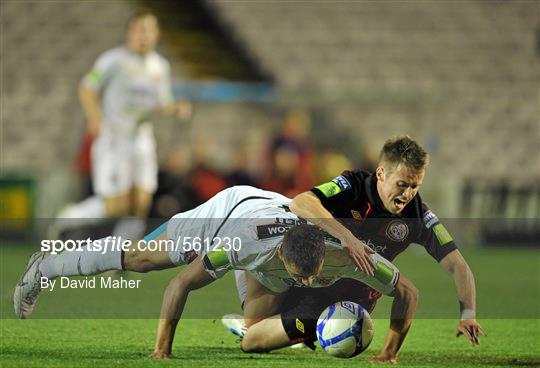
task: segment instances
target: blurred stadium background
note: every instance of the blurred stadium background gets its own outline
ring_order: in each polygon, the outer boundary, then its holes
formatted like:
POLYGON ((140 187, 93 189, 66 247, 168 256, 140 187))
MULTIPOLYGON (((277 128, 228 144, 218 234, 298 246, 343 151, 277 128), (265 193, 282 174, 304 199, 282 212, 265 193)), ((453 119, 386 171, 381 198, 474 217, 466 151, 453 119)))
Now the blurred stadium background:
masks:
POLYGON ((527 0, 503 1, 250 1, 46 1, 6 0, 1 2, 2 139, 0 192, 2 196, 1 218, 21 220, 30 227, 34 218, 51 218, 63 205, 91 194, 89 183, 89 145, 83 134, 83 116, 77 98, 77 84, 99 54, 123 41, 127 17, 138 8, 154 10, 161 22, 162 40, 158 49, 172 62, 175 96, 193 101, 195 111, 190 122, 155 121, 161 167, 160 185, 150 216, 162 217, 191 208, 230 184, 253 184, 292 196, 334 176, 345 168, 373 168, 382 142, 391 135, 407 133, 421 142, 432 156, 422 193, 441 218, 490 219, 487 225, 479 223, 468 232, 473 244, 488 243, 537 244, 540 233, 539 66, 540 41, 539 2, 527 0))

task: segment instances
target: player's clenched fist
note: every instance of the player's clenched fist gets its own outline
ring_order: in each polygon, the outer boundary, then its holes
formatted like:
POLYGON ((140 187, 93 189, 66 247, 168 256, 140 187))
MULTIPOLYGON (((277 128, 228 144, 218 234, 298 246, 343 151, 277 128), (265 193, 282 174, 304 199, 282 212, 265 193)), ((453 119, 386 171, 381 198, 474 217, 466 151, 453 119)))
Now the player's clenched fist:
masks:
POLYGON ((472 346, 479 345, 479 338, 482 334, 482 336, 487 336, 484 330, 478 322, 474 319, 469 319, 465 320, 461 320, 459 324, 456 331, 456 337, 463 335, 467 337, 471 343, 472 346))

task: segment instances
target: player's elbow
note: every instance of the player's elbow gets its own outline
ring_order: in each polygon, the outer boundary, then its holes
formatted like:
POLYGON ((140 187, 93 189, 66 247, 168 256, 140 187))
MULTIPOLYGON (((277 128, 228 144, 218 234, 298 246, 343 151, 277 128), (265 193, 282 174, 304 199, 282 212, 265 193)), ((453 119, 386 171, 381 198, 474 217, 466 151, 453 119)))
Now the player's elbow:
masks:
POLYGON ((173 278, 170 282, 167 288, 169 290, 173 293, 179 293, 177 292, 185 293, 189 293, 190 291, 195 289, 195 283, 192 277, 190 277, 190 274, 186 272, 181 272, 173 278))
POLYGON ((87 95, 89 94, 90 90, 85 84, 83 81, 81 81, 78 86, 78 89, 79 97, 82 98, 87 95))
POLYGON ((83 81, 79 83, 78 91, 79 99, 82 101, 86 101, 90 99, 95 100, 99 99, 98 98, 98 93, 94 90, 87 86, 84 81, 83 81))

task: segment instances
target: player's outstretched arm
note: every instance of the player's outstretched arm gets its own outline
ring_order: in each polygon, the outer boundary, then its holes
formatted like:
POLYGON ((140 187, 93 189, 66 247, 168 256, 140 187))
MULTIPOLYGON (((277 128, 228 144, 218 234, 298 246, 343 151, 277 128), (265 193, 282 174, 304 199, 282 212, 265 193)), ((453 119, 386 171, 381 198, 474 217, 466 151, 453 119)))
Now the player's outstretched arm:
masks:
POLYGON ((79 87, 79 100, 83 110, 85 116, 87 121, 86 126, 87 131, 94 137, 98 135, 101 129, 102 119, 102 111, 101 104, 98 92, 88 87, 82 82, 79 87))
POLYGON ((447 255, 440 261, 440 265, 451 275, 454 281, 459 300, 461 315, 461 319, 457 327, 456 336, 463 335, 467 337, 473 346, 478 345, 480 335, 487 336, 481 325, 476 320, 476 289, 474 276, 470 268, 460 252, 456 249, 447 255))
POLYGON ((373 276, 375 266, 370 255, 374 253, 372 249, 353 235, 351 231, 349 230, 333 217, 331 213, 324 207, 318 197, 312 193, 313 192, 308 191, 295 196, 289 207, 292 212, 297 216, 308 220, 338 239, 349 255, 354 261, 359 268, 367 274, 373 276))
POLYGON ((172 358, 172 346, 175 330, 184 308, 189 292, 203 287, 216 280, 205 271, 201 258, 197 257, 194 261, 181 270, 170 282, 164 294, 158 327, 155 348, 154 352, 149 356, 154 359, 168 359, 172 358))
POLYGON ((400 278, 396 286, 394 293, 394 300, 392 306, 390 328, 384 345, 379 355, 373 358, 373 361, 378 362, 396 364, 399 351, 412 324, 412 319, 418 303, 419 295, 418 289, 407 279, 401 274, 400 278))

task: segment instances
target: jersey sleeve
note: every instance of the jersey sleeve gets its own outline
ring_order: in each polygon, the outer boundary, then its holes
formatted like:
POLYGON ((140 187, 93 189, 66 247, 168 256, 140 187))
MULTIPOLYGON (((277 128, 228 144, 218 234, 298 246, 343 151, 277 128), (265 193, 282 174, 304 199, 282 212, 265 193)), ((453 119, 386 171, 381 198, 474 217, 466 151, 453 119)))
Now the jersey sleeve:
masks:
POLYGON ((106 52, 98 57, 91 70, 83 77, 82 81, 83 85, 95 91, 99 91, 106 85, 114 71, 116 67, 118 60, 118 54, 115 49, 110 51, 106 52))
POLYGON ((202 261, 205 269, 208 274, 215 279, 221 278, 223 276, 230 270, 233 268, 231 264, 226 251, 222 248, 208 252, 202 257, 202 261))
POLYGON ((422 205, 422 222, 419 226, 421 227, 418 238, 416 242, 424 247, 429 254, 439 263, 447 254, 458 248, 451 235, 435 214, 424 202, 422 205))
POLYGON ((351 171, 344 171, 341 175, 328 182, 315 186, 311 190, 319 199, 324 207, 331 212, 337 211, 345 205, 353 201, 359 197, 363 189, 356 179, 354 173, 351 171))
POLYGON ((357 280, 369 286, 379 292, 385 295, 390 295, 394 291, 399 279, 400 272, 394 264, 375 252, 372 256, 372 258, 375 264, 374 275, 372 276, 366 274, 355 266, 354 272, 350 272, 347 276, 357 280))

